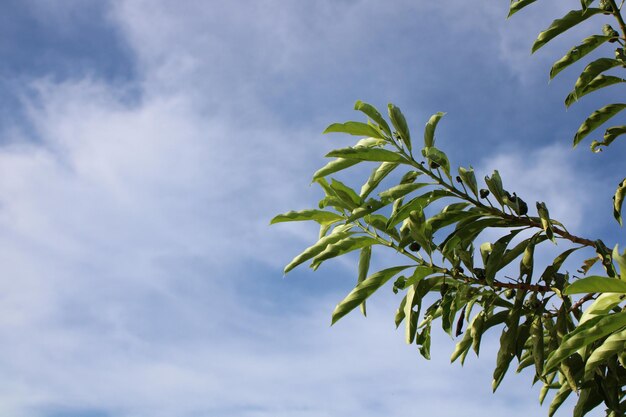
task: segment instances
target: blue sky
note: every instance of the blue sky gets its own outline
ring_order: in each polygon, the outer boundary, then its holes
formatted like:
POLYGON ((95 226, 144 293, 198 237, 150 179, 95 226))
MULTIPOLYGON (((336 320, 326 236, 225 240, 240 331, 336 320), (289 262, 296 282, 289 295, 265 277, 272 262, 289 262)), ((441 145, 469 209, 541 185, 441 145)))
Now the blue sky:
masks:
POLYGON ((592 155, 584 144, 574 151, 569 144, 580 121, 608 97, 599 93, 565 111, 562 101, 575 80, 575 69, 548 83, 548 68, 570 45, 584 38, 594 25, 557 40, 530 57, 529 49, 536 34, 578 1, 536 5, 506 21, 507 5, 484 0, 431 2, 355 0, 265 1, 68 0, 57 2, 7 0, 0 21, 0 248, 0 414, 18 417, 373 416, 405 416, 416 411, 428 416, 542 415, 529 375, 507 376, 497 396, 489 393, 497 334, 479 359, 469 358, 464 368, 447 364, 454 343, 441 333, 435 337, 432 362, 425 362, 392 325, 398 297, 387 291, 370 302, 367 320, 355 314, 330 329, 330 312, 353 285, 355 273, 353 258, 327 264, 316 273, 303 269, 283 277, 282 266, 315 239, 316 231, 304 225, 267 226, 275 213, 315 206, 320 193, 308 183, 328 150, 349 144, 344 138, 320 135, 328 123, 360 117, 350 109, 357 98, 382 107, 392 101, 401 107, 417 133, 432 112, 448 111, 438 130, 438 142, 456 165, 472 165, 482 173, 499 168, 506 185, 528 201, 546 201, 553 215, 578 233, 620 242, 611 217, 611 199, 623 165, 624 144, 616 141, 611 152, 592 155))

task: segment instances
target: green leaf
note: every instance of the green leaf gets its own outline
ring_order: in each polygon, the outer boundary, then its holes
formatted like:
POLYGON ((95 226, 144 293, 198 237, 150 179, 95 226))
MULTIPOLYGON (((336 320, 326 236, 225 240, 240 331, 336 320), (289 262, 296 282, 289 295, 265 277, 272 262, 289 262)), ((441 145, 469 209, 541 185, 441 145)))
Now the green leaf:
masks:
MULTIPOLYGON (((361 283, 366 279, 368 272, 370 264, 372 250, 371 246, 367 246, 362 248, 360 254, 358 268, 358 273, 357 284, 361 283)), ((366 305, 365 301, 360 304, 360 309, 363 315, 366 316, 366 305)))
POLYGON ((537 210, 539 215, 543 230, 545 231, 547 237, 555 243, 554 233, 553 232, 552 223, 549 216, 549 212, 544 202, 537 202, 536 204, 537 210))
POLYGON ((367 115, 370 119, 379 125, 382 130, 390 136, 391 136, 391 131, 388 124, 379 112, 375 107, 367 103, 358 100, 355 104, 354 109, 362 112, 367 115))
POLYGON ((364 236, 359 236, 355 237, 351 236, 337 242, 329 245, 318 255, 314 258, 311 266, 314 270, 318 268, 323 261, 360 249, 374 245, 379 243, 376 239, 364 236))
POLYGON ((612 253, 612 259, 618 263, 620 271, 620 276, 621 280, 626 282, 626 251, 622 254, 620 254, 618 245, 616 245, 613 250, 612 253))
POLYGON ((425 183, 412 183, 408 184, 401 184, 393 187, 378 194, 382 201, 390 202, 399 198, 403 197, 408 194, 431 184, 425 183))
POLYGON ((399 266, 386 269, 373 274, 357 285, 336 307, 332 315, 332 325, 340 319, 366 300, 370 296, 393 277, 400 272, 410 267, 410 265, 399 266))
POLYGON ((404 319, 405 317, 405 313, 404 308, 406 304, 407 298, 406 294, 401 301, 401 302, 396 312, 394 320, 397 329, 401 323, 404 319))
POLYGON ((447 190, 437 189, 414 198, 398 209, 396 213, 391 216, 388 222, 387 228, 393 227, 410 216, 408 215, 413 211, 424 208, 433 202, 441 198, 455 196, 447 190))
POLYGON ((332 179, 330 186, 335 192, 338 197, 343 201, 352 206, 352 205, 356 207, 362 204, 361 198, 357 195, 355 191, 338 180, 332 179))
POLYGON ((293 211, 278 215, 271 220, 270 224, 274 224, 283 222, 300 221, 308 221, 312 220, 322 224, 330 224, 342 220, 342 216, 336 213, 327 211, 310 209, 309 210, 293 211))
POLYGON ((577 101, 582 97, 588 94, 598 90, 615 84, 622 83, 626 82, 626 80, 615 76, 605 75, 599 75, 589 82, 585 87, 578 91, 573 91, 569 93, 565 100, 566 107, 570 107, 573 103, 577 101))
POLYGON ((624 199, 626 195, 626 178, 619 184, 613 199, 613 215, 618 222, 622 227, 622 221, 621 212, 624 199))
POLYGON ((559 19, 554 20, 550 26, 544 31, 539 34, 532 47, 532 51, 533 53, 557 36, 561 34, 592 16, 602 12, 602 10, 597 8, 589 8, 585 10, 572 10, 563 17, 559 19))
POLYGON ((619 136, 626 134, 626 126, 622 125, 623 126, 617 126, 606 129, 602 142, 598 142, 597 140, 592 141, 591 146, 592 152, 597 153, 602 151, 601 146, 608 146, 619 136))
POLYGON ((344 133, 357 136, 363 136, 384 139, 384 138, 375 128, 370 125, 366 123, 351 121, 344 123, 335 123, 330 125, 324 130, 323 134, 332 133, 344 133))
POLYGON ((329 244, 333 244, 353 234, 350 230, 353 225, 342 225, 336 227, 331 234, 318 240, 318 242, 304 250, 301 254, 297 256, 285 267, 284 272, 286 274, 297 266, 313 258, 323 252, 329 244))
POLYGON ((523 8, 535 2, 537 0, 518 0, 516 1, 512 1, 509 8, 509 12, 507 18, 509 18, 523 8))
POLYGON ((487 258, 487 261, 485 265, 485 279, 488 284, 492 285, 496 274, 503 266, 501 263, 503 255, 509 243, 522 229, 512 230, 508 235, 506 235, 497 240, 493 245, 491 249, 491 252, 487 258))
POLYGON ((595 369, 612 356, 623 351, 626 346, 626 330, 622 330, 609 336, 602 344, 593 351, 585 363, 584 380, 588 380, 592 378, 595 369))
POLYGON ((574 47, 567 52, 566 55, 554 63, 550 71, 550 78, 552 79, 561 71, 579 60, 610 39, 612 36, 594 35, 583 40, 581 44, 574 47))
POLYGON ((313 181, 326 176, 333 173, 343 170, 357 164, 362 161, 356 160, 351 160, 340 158, 336 159, 328 163, 323 167, 314 173, 313 177, 313 181))
POLYGON ((620 304, 625 297, 623 294, 617 293, 601 293, 595 301, 590 305, 586 308, 581 317, 579 321, 579 325, 583 323, 596 317, 605 315, 610 313, 613 308, 620 304))
POLYGON ((394 162, 383 162, 382 164, 373 170, 370 176, 367 181, 362 187, 360 191, 360 197, 363 199, 367 198, 371 193, 389 173, 393 171, 399 164, 394 162))
POLYGON ((575 84, 573 93, 577 98, 582 96, 583 90, 595 79, 603 72, 622 64, 620 61, 609 58, 599 58, 586 66, 580 75, 575 84))
POLYGON ((451 178, 450 173, 450 164, 448 158, 446 154, 440 150, 434 147, 426 147, 423 151, 423 156, 429 160, 427 161, 433 162, 440 166, 448 178, 451 178))
POLYGON ((392 162, 402 162, 407 163, 406 159, 399 154, 385 149, 358 147, 345 148, 334 150, 328 153, 325 157, 337 157, 347 159, 363 161, 392 162))
POLYGON ((621 329, 626 326, 626 311, 618 313, 595 317, 579 325, 576 329, 565 336, 562 341, 559 347, 549 355, 544 368, 544 373, 549 373, 557 368, 562 361, 577 351, 614 332, 621 329))
POLYGON ((625 108, 626 108, 626 104, 622 103, 615 104, 612 104, 605 106, 594 112, 582 123, 577 132, 574 139, 574 147, 591 132, 614 116, 625 108))
POLYGON ((503 187, 501 178, 498 171, 495 169, 491 177, 485 175, 485 182, 492 194, 496 199, 498 203, 502 205, 504 200, 505 194, 503 187))
POLYGON ((424 147, 427 148, 433 147, 435 142, 435 131, 440 119, 447 113, 443 112, 438 112, 433 115, 429 119, 425 126, 424 137, 424 147))
POLYGON ((568 384, 563 384, 553 399, 549 407, 548 416, 552 417, 560 407, 567 398, 568 398, 572 391, 568 384))
POLYGON ((544 333, 543 328, 542 319, 541 315, 536 315, 533 319, 530 330, 530 332, 532 343, 532 355, 535 366, 537 376, 543 376, 544 354, 544 333))
POLYGON ((392 104, 388 104, 388 111, 390 119, 394 127, 398 133, 407 150, 410 152, 412 148, 411 145, 411 141, 409 129, 405 118, 400 109, 392 104))
POLYGON ((565 289, 564 293, 567 295, 581 294, 586 293, 626 293, 626 282, 619 279, 597 276, 589 276, 575 281, 565 289))
POLYGON ((478 198, 479 197, 478 190, 477 181, 472 166, 468 169, 461 167, 459 167, 458 171, 462 181, 464 185, 468 187, 471 192, 478 198))
POLYGON ((417 324, 419 317, 413 309, 415 296, 416 295, 417 283, 408 287, 406 298, 406 301, 404 309, 404 314, 406 319, 405 334, 405 340, 407 344, 411 344, 414 341, 417 328, 417 324))

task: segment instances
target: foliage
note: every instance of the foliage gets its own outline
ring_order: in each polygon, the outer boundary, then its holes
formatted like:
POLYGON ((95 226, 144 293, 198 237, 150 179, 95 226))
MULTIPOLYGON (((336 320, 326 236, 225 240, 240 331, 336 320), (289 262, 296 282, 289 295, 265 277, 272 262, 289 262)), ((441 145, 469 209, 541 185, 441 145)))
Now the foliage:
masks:
MULTIPOLYGON (((400 108, 389 104, 386 120, 374 106, 358 101, 354 107, 368 118, 364 121, 331 124, 324 133, 340 133, 362 137, 353 147, 338 149, 326 154, 332 160, 312 177, 325 193, 317 209, 294 211, 275 217, 271 223, 311 220, 320 224, 319 240, 288 263, 285 272, 309 260, 314 270, 328 259, 360 251, 357 286, 338 304, 332 315, 333 323, 359 306, 364 315, 367 298, 392 281, 394 291, 404 294, 394 319, 397 326, 404 322, 406 342, 416 344, 424 357, 430 358, 431 327, 438 320, 445 332, 459 339, 450 360, 463 362, 471 348, 478 355, 484 333, 500 329, 500 346, 493 375, 494 392, 515 360, 518 370, 534 367, 534 383, 541 383, 541 404, 550 390, 554 392, 548 413, 551 417, 573 391, 578 397, 573 416, 581 416, 603 403, 608 417, 626 414, 626 313, 623 309, 626 292, 626 253, 608 249, 604 242, 574 235, 561 222, 552 218, 544 202, 537 202, 533 211, 522 197, 507 189, 497 170, 479 182, 471 166, 454 171, 448 156, 437 146, 435 132, 445 113, 436 113, 426 123, 420 152, 400 108), (375 166, 359 192, 329 176, 367 161, 375 166), (581 249, 593 254, 578 270, 584 277, 598 261, 606 275, 574 279, 560 269, 568 257, 581 249), (373 248, 393 251, 405 257, 406 264, 368 274, 373 248), (537 249, 558 242, 563 250, 549 265, 537 266, 533 260, 537 249), (399 184, 374 194, 384 179, 399 178, 399 184), (478 243, 486 231, 499 237, 492 242, 478 243), (503 276, 504 269, 517 271, 514 279, 503 276)), ((551 78, 607 43, 616 45, 614 57, 601 57, 590 62, 583 70, 565 101, 568 107, 586 95, 626 81, 606 72, 612 69, 626 67, 626 26, 615 0, 581 0, 580 9, 571 11, 540 33, 532 47, 533 52, 561 34, 588 19, 616 19, 619 32, 605 22, 599 33, 589 36, 556 61, 550 72, 551 78)), ((592 113, 574 134, 574 148, 626 107, 624 103, 610 103, 592 113)), ((607 128, 602 141, 592 140, 591 150, 598 153, 626 132, 626 125, 607 128)), ((626 179, 618 187, 614 197, 613 213, 620 226, 626 179)), ((510 16, 537 0, 511 1, 510 16)))

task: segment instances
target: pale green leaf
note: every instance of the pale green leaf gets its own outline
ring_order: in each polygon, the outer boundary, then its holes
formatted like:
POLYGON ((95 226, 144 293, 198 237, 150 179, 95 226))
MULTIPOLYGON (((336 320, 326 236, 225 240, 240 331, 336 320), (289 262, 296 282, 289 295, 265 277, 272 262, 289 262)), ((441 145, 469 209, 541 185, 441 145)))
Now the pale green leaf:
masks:
POLYGON ((314 173, 313 177, 313 181, 331 174, 345 169, 357 164, 362 161, 351 159, 338 158, 332 161, 331 161, 314 173))
POLYGON ((626 330, 622 330, 609 336, 604 342, 591 353, 585 364, 584 379, 586 380, 591 379, 596 368, 610 357, 623 351, 626 346, 626 330))
POLYGON ((371 120, 378 124, 383 131, 387 134, 391 136, 391 131, 388 124, 379 112, 375 107, 367 103, 358 100, 355 104, 354 109, 362 112, 368 116, 371 120))
POLYGON ((328 153, 325 157, 337 157, 347 159, 363 161, 392 162, 407 162, 405 158, 399 154, 385 149, 360 147, 356 147, 345 148, 334 150, 328 153))
POLYGON ((301 254, 297 256, 285 267, 284 272, 285 274, 299 265, 313 258, 323 252, 329 244, 330 245, 348 237, 354 233, 350 231, 351 225, 339 225, 327 236, 325 236, 318 240, 318 242, 304 250, 301 254))
POLYGON ((383 162, 382 164, 373 170, 370 176, 367 181, 362 187, 360 191, 360 195, 362 199, 365 199, 380 183, 386 176, 396 168, 400 164, 393 162, 383 162))
POLYGON ((550 79, 554 78, 561 71, 579 60, 586 55, 591 52, 611 38, 610 36, 598 35, 593 35, 583 40, 581 44, 574 47, 567 52, 566 55, 554 63, 550 71, 550 79))
POLYGON ((626 282, 619 279, 597 276, 589 276, 575 281, 564 290, 565 294, 569 295, 589 293, 619 293, 626 294, 626 282))
POLYGON ((394 127, 398 133, 407 150, 410 152, 412 148, 411 143, 411 139, 409 129, 405 118, 400 109, 392 104, 388 104, 388 111, 390 119, 394 127))
POLYGON ((315 256, 311 265, 312 269, 317 269, 323 261, 340 256, 353 251, 374 245, 379 243, 376 239, 366 236, 351 236, 334 243, 327 245, 323 252, 315 256))
POLYGON ((332 124, 325 129, 323 133, 325 134, 330 133, 344 133, 357 136, 362 136, 385 139, 380 133, 373 127, 366 123, 351 121, 344 123, 336 123, 332 124))
POLYGON ((425 126, 424 137, 424 147, 427 148, 433 147, 435 142, 435 131, 440 119, 447 113, 443 112, 438 112, 433 115, 429 119, 425 126))
POLYGON ((336 213, 321 210, 309 209, 310 210, 292 211, 278 215, 271 220, 270 224, 274 224, 283 222, 300 221, 315 221, 321 224, 330 224, 342 220, 342 216, 336 213))
POLYGON ((382 201, 392 201, 405 196, 406 195, 431 184, 426 183, 411 183, 409 184, 401 184, 393 187, 378 194, 382 201))
MULTIPOLYGON (((359 259, 357 284, 359 284, 365 280, 367 276, 369 269, 371 257, 372 250, 372 246, 367 246, 362 249, 361 250, 359 259)), ((366 305, 365 301, 360 305, 360 309, 363 315, 366 316, 366 305)))

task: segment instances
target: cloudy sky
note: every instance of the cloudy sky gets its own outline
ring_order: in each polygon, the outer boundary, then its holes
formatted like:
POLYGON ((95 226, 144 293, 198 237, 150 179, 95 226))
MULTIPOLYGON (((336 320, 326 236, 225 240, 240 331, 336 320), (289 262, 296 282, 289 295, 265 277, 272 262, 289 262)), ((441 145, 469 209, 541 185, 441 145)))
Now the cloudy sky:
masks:
POLYGON ((417 133, 432 112, 447 111, 438 131, 438 142, 457 166, 473 164, 482 173, 498 167, 507 186, 529 201, 546 201, 553 215, 579 234, 618 241, 609 206, 626 148, 617 142, 612 151, 593 156, 584 145, 572 151, 571 138, 581 120, 607 98, 601 94, 565 110, 562 101, 575 80, 575 69, 548 83, 548 68, 571 44, 584 38, 597 23, 556 41, 530 57, 529 49, 537 33, 579 1, 540 4, 506 21, 508 2, 449 0, 434 2, 414 0, 238 0, 234 1, 106 0, 4 0, 0 23, 0 405, 1 415, 18 417, 375 416, 542 415, 529 375, 508 375, 496 396, 489 391, 498 337, 485 347, 480 361, 471 356, 463 367, 448 364, 454 341, 440 334, 435 337, 432 362, 424 361, 394 328, 393 313, 400 298, 385 290, 370 302, 367 320, 354 313, 330 329, 330 312, 355 283, 355 264, 349 259, 324 265, 316 274, 303 268, 283 277, 282 266, 317 237, 314 229, 301 225, 267 226, 276 213, 314 206, 321 195, 308 182, 329 149, 350 144, 340 137, 323 137, 320 133, 329 123, 360 117, 351 110, 357 98, 382 107, 391 101, 401 107, 417 133))

